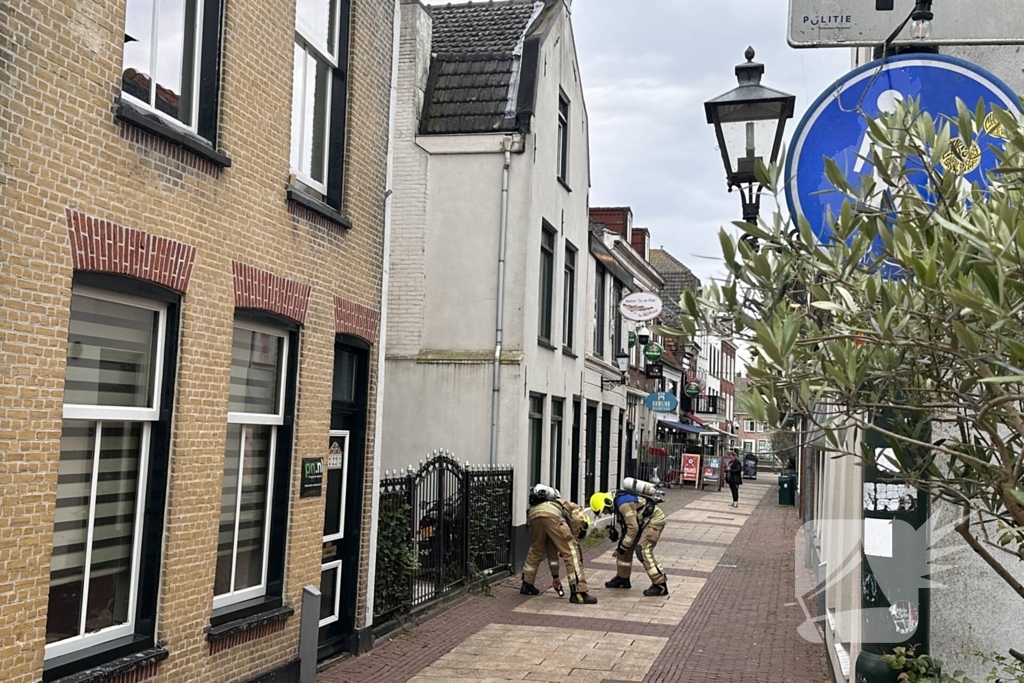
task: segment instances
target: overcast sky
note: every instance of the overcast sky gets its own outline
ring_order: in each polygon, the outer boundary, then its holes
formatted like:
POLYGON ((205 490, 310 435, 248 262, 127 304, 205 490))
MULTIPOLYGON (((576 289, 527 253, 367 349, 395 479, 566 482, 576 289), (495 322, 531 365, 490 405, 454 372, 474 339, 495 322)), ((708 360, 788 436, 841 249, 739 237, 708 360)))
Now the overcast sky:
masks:
POLYGON ((573 22, 590 124, 592 168, 591 206, 632 206, 635 226, 651 228, 651 247, 665 247, 704 280, 721 272, 721 265, 707 258, 719 255, 718 229, 742 217, 738 193, 726 193, 725 174, 712 127, 706 121, 702 103, 736 86, 734 70, 748 44, 756 49, 755 61, 765 63, 764 85, 796 95, 797 116, 786 125, 791 133, 806 107, 850 66, 849 49, 791 49, 786 42, 788 0, 647 0, 625 3, 620 0, 574 0, 573 22))

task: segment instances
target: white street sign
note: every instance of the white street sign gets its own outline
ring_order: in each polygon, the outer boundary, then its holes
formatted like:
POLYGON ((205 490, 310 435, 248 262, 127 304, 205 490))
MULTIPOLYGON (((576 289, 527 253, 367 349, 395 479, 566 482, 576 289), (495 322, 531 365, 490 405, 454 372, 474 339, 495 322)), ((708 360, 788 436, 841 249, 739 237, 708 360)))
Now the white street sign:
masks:
POLYGON ((622 316, 628 320, 636 322, 644 322, 653 320, 661 314, 663 307, 663 302, 657 295, 646 292, 639 292, 630 294, 623 298, 619 305, 619 310, 622 316))
MULTIPOLYGON (((876 0, 790 0, 789 44, 795 48, 876 46, 882 44, 915 7, 915 0, 894 0, 892 10, 876 10, 876 0)), ((1019 0, 941 0, 933 3, 932 31, 927 43, 937 45, 999 44, 1024 44, 1024 4, 1019 0)), ((913 43, 909 23, 893 44, 913 43)))

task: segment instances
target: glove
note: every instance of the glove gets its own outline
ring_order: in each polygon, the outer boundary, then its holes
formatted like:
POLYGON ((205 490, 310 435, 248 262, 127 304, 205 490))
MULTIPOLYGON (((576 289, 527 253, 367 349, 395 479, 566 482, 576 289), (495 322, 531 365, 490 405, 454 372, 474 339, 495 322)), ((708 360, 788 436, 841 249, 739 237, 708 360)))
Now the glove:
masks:
POLYGON ((614 527, 610 527, 608 532, 610 541, 618 543, 619 538, 619 534, 618 530, 614 527))

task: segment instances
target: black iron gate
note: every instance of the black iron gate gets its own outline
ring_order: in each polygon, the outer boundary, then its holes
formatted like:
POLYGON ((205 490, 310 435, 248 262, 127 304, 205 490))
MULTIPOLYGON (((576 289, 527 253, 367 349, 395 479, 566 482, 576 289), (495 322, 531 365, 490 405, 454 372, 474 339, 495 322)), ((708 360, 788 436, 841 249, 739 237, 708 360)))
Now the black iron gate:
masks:
POLYGON ((423 607, 480 579, 511 567, 512 513, 512 466, 501 465, 493 467, 458 463, 449 451, 436 451, 427 461, 404 472, 387 472, 381 482, 374 601, 374 623, 378 625, 410 611, 423 607))

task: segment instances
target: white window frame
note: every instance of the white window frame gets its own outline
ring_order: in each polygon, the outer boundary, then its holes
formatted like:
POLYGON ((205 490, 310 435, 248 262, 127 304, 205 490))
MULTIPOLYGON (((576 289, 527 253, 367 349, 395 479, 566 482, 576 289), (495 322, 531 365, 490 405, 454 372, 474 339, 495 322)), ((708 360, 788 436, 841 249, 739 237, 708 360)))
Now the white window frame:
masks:
POLYGON ((751 420, 745 420, 744 431, 750 433, 754 433, 756 430, 756 425, 755 421, 751 420))
MULTIPOLYGON (((149 67, 149 73, 151 80, 151 97, 154 103, 145 102, 121 89, 121 96, 126 98, 174 125, 194 133, 197 131, 200 94, 199 80, 203 54, 202 46, 203 42, 203 35, 205 0, 195 0, 196 5, 195 20, 195 52, 192 72, 193 84, 193 95, 191 105, 190 119, 191 123, 187 124, 161 111, 154 105, 157 92, 156 71, 157 48, 159 36, 159 21, 161 0, 152 0, 153 12, 151 40, 152 50, 149 67)), ((124 70, 124 56, 122 48, 122 74, 124 70)))
POLYGON ((88 287, 74 286, 73 294, 153 311, 158 314, 156 349, 151 364, 154 379, 151 400, 153 407, 145 408, 70 404, 63 407, 63 419, 96 422, 96 432, 94 441, 87 532, 83 569, 82 604, 79 626, 80 635, 44 645, 44 660, 57 657, 134 634, 141 555, 142 534, 147 486, 150 444, 152 425, 159 417, 167 316, 167 305, 160 302, 88 287), (131 557, 132 561, 127 618, 125 623, 107 627, 91 633, 85 633, 85 621, 87 617, 87 601, 90 583, 99 463, 99 452, 102 442, 103 422, 143 422, 143 427, 140 442, 139 463, 131 557))
POLYGON ((558 99, 558 136, 557 165, 556 175, 563 183, 568 183, 569 169, 570 142, 569 138, 571 111, 571 103, 567 95, 560 88, 558 99), (563 101, 565 105, 565 114, 563 117, 562 108, 563 101))
POLYGON ((325 572, 336 569, 335 576, 335 596, 332 615, 319 620, 318 624, 321 628, 336 622, 340 619, 340 607, 342 568, 343 560, 336 560, 321 566, 321 575, 325 572))
MULTIPOLYGON (((304 28, 299 20, 297 6, 295 20, 295 44, 310 54, 330 65, 331 71, 327 80, 324 152, 321 171, 325 180, 320 183, 298 168, 303 165, 300 156, 302 152, 301 146, 296 147, 296 141, 292 139, 292 147, 289 161, 292 173, 305 185, 325 195, 327 194, 328 162, 332 129, 333 71, 339 67, 340 33, 342 4, 341 0, 329 0, 333 5, 335 21, 332 28, 335 51, 333 55, 327 45, 321 43, 304 28)), ((298 123, 298 136, 300 146, 304 136, 305 116, 298 123)), ((303 83, 307 82, 308 59, 303 62, 303 83)), ((293 81, 293 97, 296 84, 293 81)), ((310 101, 306 97, 304 105, 310 101)))
POLYGON ((756 430, 758 433, 762 433, 765 431, 765 427, 764 423, 758 422, 756 425, 756 430))
POLYGON ((285 389, 291 369, 288 364, 290 336, 286 330, 235 319, 231 334, 237 328, 266 334, 282 339, 278 381, 277 414, 250 413, 229 411, 227 423, 242 425, 235 499, 235 511, 229 591, 215 596, 212 603, 215 610, 265 595, 267 583, 272 504, 274 493, 274 473, 276 462, 278 429, 284 422, 285 389), (264 512, 264 532, 261 582, 255 586, 239 590, 234 589, 237 562, 238 534, 240 521, 241 491, 245 460, 245 426, 271 426, 270 455, 268 466, 267 491, 264 512))

